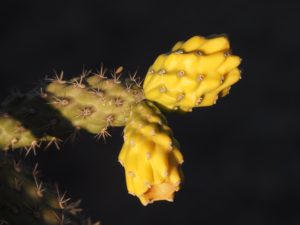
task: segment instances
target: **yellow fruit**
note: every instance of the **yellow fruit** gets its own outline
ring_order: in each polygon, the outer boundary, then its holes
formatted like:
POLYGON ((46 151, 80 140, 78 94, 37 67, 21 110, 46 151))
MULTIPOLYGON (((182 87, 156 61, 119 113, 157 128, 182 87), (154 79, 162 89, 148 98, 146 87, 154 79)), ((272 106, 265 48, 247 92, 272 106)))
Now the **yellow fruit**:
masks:
POLYGON ((182 179, 182 173, 179 166, 183 163, 183 158, 178 148, 178 144, 172 136, 171 129, 168 127, 165 119, 158 109, 150 102, 144 101, 139 103, 134 107, 125 127, 124 132, 124 144, 119 155, 119 161, 125 170, 127 188, 129 193, 138 197, 144 206, 154 201, 162 200, 173 201, 174 192, 179 190, 182 179))
POLYGON ((225 36, 221 36, 210 38, 206 38, 199 36, 195 36, 184 42, 177 42, 169 53, 160 55, 155 61, 147 73, 143 87, 146 98, 159 104, 169 109, 180 109, 183 111, 190 111, 195 107, 209 106, 215 104, 219 96, 223 97, 228 94, 230 87, 240 79, 240 70, 237 68, 241 61, 240 57, 231 54, 228 40, 225 36))

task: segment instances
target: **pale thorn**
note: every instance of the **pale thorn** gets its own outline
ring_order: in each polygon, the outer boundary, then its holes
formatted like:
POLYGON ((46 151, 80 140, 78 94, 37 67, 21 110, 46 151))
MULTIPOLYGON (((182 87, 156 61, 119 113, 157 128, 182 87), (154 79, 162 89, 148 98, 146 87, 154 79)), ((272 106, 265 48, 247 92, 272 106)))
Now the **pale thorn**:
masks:
POLYGON ((100 70, 97 71, 95 75, 102 79, 106 79, 107 77, 104 75, 107 73, 107 69, 104 68, 103 63, 101 63, 100 70))
POLYGON ((54 96, 53 99, 55 100, 50 103, 51 105, 51 103, 54 104, 58 104, 62 106, 66 106, 71 102, 66 98, 62 97, 58 97, 54 96))
POLYGON ((105 92, 99 88, 95 89, 91 89, 90 93, 91 93, 101 98, 100 99, 100 100, 104 100, 104 98, 105 92))
POLYGON ((93 114, 94 112, 92 107, 87 106, 85 107, 81 109, 80 108, 80 113, 76 116, 74 117, 76 118, 81 117, 81 119, 85 119, 93 114))
POLYGON ((135 74, 131 74, 129 71, 129 77, 131 81, 136 82, 137 70, 133 73, 135 74))
POLYGON ((69 221, 65 221, 65 219, 64 212, 63 214, 62 212, 60 217, 57 213, 58 212, 54 212, 54 214, 57 220, 59 225, 64 225, 69 223, 69 221))
POLYGON ((111 137, 111 134, 107 131, 107 127, 103 128, 102 128, 100 132, 97 134, 95 136, 96 139, 99 140, 102 138, 106 144, 106 139, 107 137, 111 137))
POLYGON ((125 83, 127 92, 129 90, 130 90, 133 85, 131 82, 131 84, 125 83))
POLYGON ((67 204, 68 201, 70 201, 70 198, 67 198, 65 197, 66 193, 65 191, 63 195, 60 195, 59 188, 58 190, 58 186, 56 183, 55 187, 56 187, 57 196, 58 204, 61 209, 64 209, 66 204, 67 204))
POLYGON ((40 147, 40 145, 37 140, 33 140, 35 141, 32 141, 30 146, 29 147, 25 147, 25 152, 26 150, 25 157, 29 155, 28 154, 32 151, 35 156, 36 154, 36 149, 40 147))
POLYGON ((39 173, 38 168, 38 163, 36 163, 33 169, 32 173, 33 177, 37 177, 39 173))
POLYGON ((137 69, 134 73, 134 74, 129 73, 129 77, 131 81, 132 81, 137 85, 135 86, 141 87, 142 84, 144 79, 139 78, 141 77, 136 77, 138 72, 138 71, 137 69))
POLYGON ((72 214, 75 215, 79 212, 82 212, 83 211, 82 208, 79 207, 81 202, 81 200, 76 200, 78 201, 72 202, 70 203, 65 206, 65 210, 66 210, 72 214))
POLYGON ((111 123, 113 123, 115 119, 114 115, 111 114, 107 116, 106 119, 105 118, 107 124, 106 127, 114 125, 111 123))
POLYGON ((117 107, 119 107, 123 105, 124 101, 121 97, 116 97, 114 100, 114 105, 117 107))
POLYGON ((80 77, 85 78, 89 76, 92 72, 91 70, 86 70, 83 68, 82 72, 80 76, 80 77))
POLYGON ((46 145, 45 150, 49 148, 53 143, 57 149, 58 150, 60 150, 60 146, 59 143, 64 141, 62 141, 62 140, 56 137, 52 137, 48 144, 46 145))
POLYGON ((136 83, 137 87, 141 87, 142 83, 143 83, 144 79, 141 79, 139 76, 136 80, 135 85, 136 83))
POLYGON ((56 70, 55 73, 54 78, 47 78, 47 75, 45 79, 47 81, 53 82, 57 82, 61 84, 63 84, 67 82, 63 79, 64 75, 64 72, 62 71, 61 70, 60 74, 57 74, 56 70))
POLYGON ((85 87, 84 83, 83 85, 83 80, 85 77, 85 75, 81 75, 78 82, 78 80, 75 80, 71 83, 76 87, 84 89, 85 87))
POLYGON ((38 180, 36 176, 33 176, 34 178, 35 183, 36 187, 36 193, 40 198, 43 197, 43 193, 45 190, 45 188, 43 188, 43 184, 42 182, 38 182, 38 180))
POLYGON ((122 74, 120 73, 122 72, 118 73, 117 72, 115 69, 111 74, 112 78, 113 78, 113 82, 117 84, 121 83, 120 78, 122 74))

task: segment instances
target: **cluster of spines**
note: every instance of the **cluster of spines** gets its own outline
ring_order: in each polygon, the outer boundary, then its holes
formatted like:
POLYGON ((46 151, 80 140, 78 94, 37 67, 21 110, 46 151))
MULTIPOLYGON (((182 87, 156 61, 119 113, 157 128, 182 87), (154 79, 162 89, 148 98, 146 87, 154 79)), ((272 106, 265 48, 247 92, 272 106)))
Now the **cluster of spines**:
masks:
MULTIPOLYGON (((66 193, 61 193, 56 185, 52 186, 44 183, 40 180, 40 174, 37 169, 37 165, 31 170, 30 170, 22 164, 20 160, 11 159, 11 157, 4 157, 1 154, 0 163, 0 175, 1 179, 0 188, 0 224, 15 225, 64 225, 68 224, 73 225, 91 225, 93 224, 90 219, 84 219, 81 214, 80 201, 71 202, 71 199, 66 197, 66 193)), ((98 225, 101 223, 98 222, 93 225, 98 225)))
POLYGON ((127 117, 130 111, 132 106, 143 99, 143 93, 140 82, 135 75, 121 81, 122 67, 111 72, 111 80, 106 76, 107 72, 102 66, 101 70, 94 74, 90 74, 90 72, 85 72, 81 75, 68 81, 64 79, 63 74, 56 74, 54 78, 46 80, 50 83, 25 94, 15 92, 3 102, 0 117, 0 149, 8 150, 9 149, 24 148, 27 153, 34 151, 44 142, 48 148, 52 143, 58 148, 63 140, 74 139, 80 130, 84 130, 94 134, 96 138, 105 138, 110 136, 108 128, 112 126, 124 126, 127 117))

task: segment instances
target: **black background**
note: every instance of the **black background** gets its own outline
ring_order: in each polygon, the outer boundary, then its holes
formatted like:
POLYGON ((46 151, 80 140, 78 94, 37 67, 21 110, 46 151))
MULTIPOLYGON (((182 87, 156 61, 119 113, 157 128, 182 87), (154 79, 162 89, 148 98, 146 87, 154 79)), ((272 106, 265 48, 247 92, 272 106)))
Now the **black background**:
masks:
POLYGON ((123 170, 117 161, 117 156, 122 144, 121 129, 114 129, 113 136, 106 143, 98 142, 90 135, 82 134, 75 144, 67 143, 60 152, 53 149, 40 152, 37 157, 27 158, 39 162, 44 176, 44 180, 56 181, 75 199, 81 198, 84 211, 95 220, 100 220, 104 225, 129 224, 161 224, 250 225, 271 224, 293 225, 300 224, 300 192, 299 113, 299 85, 300 81, 299 64, 300 37, 299 32, 299 8, 296 1, 191 1, 78 1, 1 1, 0 63, 0 96, 2 100, 8 94, 10 88, 16 87, 27 91, 46 75, 53 75, 55 71, 64 71, 67 77, 77 76, 83 68, 97 70, 102 61, 108 68, 115 68, 121 65, 127 70, 134 71, 138 68, 140 76, 144 76, 149 66, 159 53, 168 51, 176 41, 186 39, 196 34, 205 35, 224 33, 229 35, 234 54, 240 55, 243 59, 242 65, 243 79, 235 85, 229 96, 218 101, 218 104, 212 107, 197 109, 185 115, 169 114, 168 118, 176 138, 180 141, 185 160, 183 168, 185 175, 185 183, 181 191, 177 193, 174 203, 160 202, 145 207, 141 205, 137 199, 127 194, 123 170))

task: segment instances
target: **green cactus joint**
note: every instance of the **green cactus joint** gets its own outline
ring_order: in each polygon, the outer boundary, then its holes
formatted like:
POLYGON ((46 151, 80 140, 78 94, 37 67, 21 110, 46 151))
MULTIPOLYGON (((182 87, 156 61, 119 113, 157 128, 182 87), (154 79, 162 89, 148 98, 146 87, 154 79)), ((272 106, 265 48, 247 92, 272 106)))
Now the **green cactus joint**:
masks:
MULTIPOLYGON (((40 179, 40 174, 37 168, 37 165, 31 170, 22 163, 21 160, 0 154, 0 177, 1 181, 0 186, 0 224, 18 225, 22 224, 27 225, 58 225, 62 224, 79 225, 90 225, 92 224, 90 219, 85 219, 81 213, 80 200, 74 202, 58 189, 58 185, 51 185, 43 183, 40 179)), ((100 223, 98 222, 93 225, 100 225, 100 223)))

